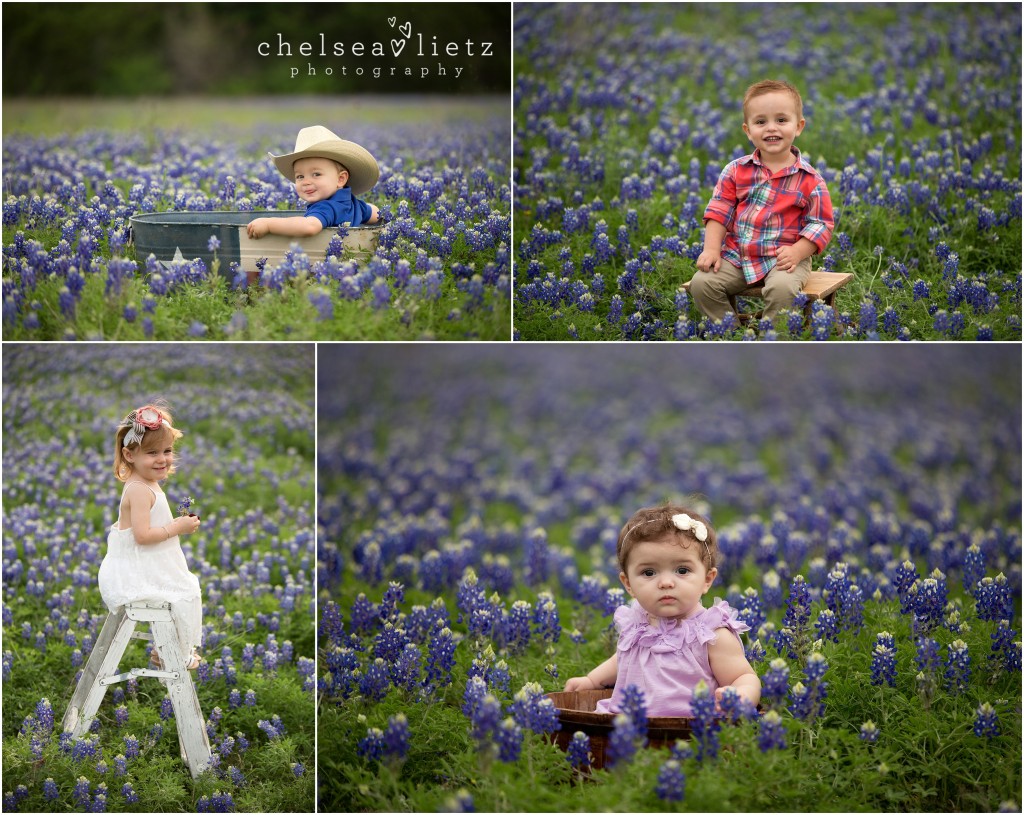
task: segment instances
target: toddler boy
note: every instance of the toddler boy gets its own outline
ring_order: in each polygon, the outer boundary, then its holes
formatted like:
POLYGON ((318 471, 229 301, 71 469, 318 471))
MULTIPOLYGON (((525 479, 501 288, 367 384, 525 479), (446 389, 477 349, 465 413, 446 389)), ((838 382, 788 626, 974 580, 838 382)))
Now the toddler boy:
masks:
POLYGON ((729 163, 722 172, 705 212, 705 242, 690 289, 696 305, 711 320, 722 320, 730 308, 728 297, 763 279, 764 317, 772 320, 782 309, 790 308, 811 271, 811 255, 822 251, 830 240, 834 226, 831 200, 823 178, 802 156, 793 143, 804 127, 801 95, 789 82, 765 80, 748 87, 743 100, 743 129, 755 149, 753 153, 729 163))
POLYGON ((277 156, 269 154, 280 172, 295 183, 297 195, 308 204, 304 216, 256 218, 246 226, 249 238, 258 239, 269 233, 297 237, 317 235, 324 228, 337 226, 347 222, 352 226, 377 223, 379 215, 377 208, 354 197, 371 189, 377 182, 380 172, 376 160, 366 149, 353 142, 341 139, 325 127, 313 126, 300 130, 293 153, 277 156))

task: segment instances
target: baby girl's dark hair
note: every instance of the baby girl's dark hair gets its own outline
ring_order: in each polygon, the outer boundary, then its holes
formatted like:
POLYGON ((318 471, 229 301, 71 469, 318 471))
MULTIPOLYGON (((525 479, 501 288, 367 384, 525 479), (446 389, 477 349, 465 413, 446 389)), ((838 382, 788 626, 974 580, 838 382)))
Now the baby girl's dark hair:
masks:
POLYGON ((638 543, 662 540, 675 535, 684 548, 695 546, 701 561, 707 570, 717 567, 719 553, 716 534, 709 520, 691 508, 675 504, 665 504, 660 506, 643 508, 635 512, 620 531, 617 544, 617 557, 621 572, 625 572, 630 552, 638 543), (679 515, 686 515, 693 521, 704 525, 707 533, 706 541, 701 542, 696 536, 693 530, 682 531, 672 519, 679 515))

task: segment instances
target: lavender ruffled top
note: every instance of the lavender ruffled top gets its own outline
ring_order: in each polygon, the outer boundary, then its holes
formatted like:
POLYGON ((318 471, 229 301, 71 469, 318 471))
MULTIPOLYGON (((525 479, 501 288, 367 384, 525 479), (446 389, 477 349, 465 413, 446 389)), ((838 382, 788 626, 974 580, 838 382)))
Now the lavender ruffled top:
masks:
POLYGON ((717 629, 726 628, 735 635, 748 630, 749 626, 737 619, 737 612, 723 600, 717 598, 712 606, 691 617, 679 620, 659 618, 653 623, 637 601, 618 608, 613 618, 619 632, 617 678, 612 698, 598 702, 596 713, 617 713, 621 711, 621 700, 624 690, 630 685, 636 685, 644 694, 648 716, 688 717, 692 715, 690 700, 699 681, 704 680, 712 694, 719 685, 711 671, 707 645, 717 639, 717 629))

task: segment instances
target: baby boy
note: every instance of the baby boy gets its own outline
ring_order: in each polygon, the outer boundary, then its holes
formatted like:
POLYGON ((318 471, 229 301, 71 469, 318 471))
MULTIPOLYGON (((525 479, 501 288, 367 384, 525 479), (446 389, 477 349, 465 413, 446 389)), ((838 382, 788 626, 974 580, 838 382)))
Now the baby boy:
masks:
POLYGON ((325 127, 313 126, 300 130, 293 153, 277 156, 270 154, 279 171, 294 182, 298 196, 308 204, 304 215, 291 217, 259 217, 250 222, 247 227, 248 237, 258 239, 269 233, 279 235, 299 237, 317 235, 322 229, 348 223, 352 226, 378 223, 379 214, 377 208, 354 197, 371 189, 377 182, 380 172, 376 160, 365 148, 353 142, 341 139, 325 127))

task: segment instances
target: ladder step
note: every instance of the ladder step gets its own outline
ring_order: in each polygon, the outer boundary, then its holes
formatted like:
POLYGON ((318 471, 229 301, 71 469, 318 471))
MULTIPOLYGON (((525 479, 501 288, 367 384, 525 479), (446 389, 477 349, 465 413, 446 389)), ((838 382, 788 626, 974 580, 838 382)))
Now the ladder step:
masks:
POLYGON ((132 668, 129 671, 105 677, 99 679, 99 684, 105 686, 114 684, 138 677, 146 677, 171 680, 177 680, 180 676, 179 672, 142 668, 132 668))

